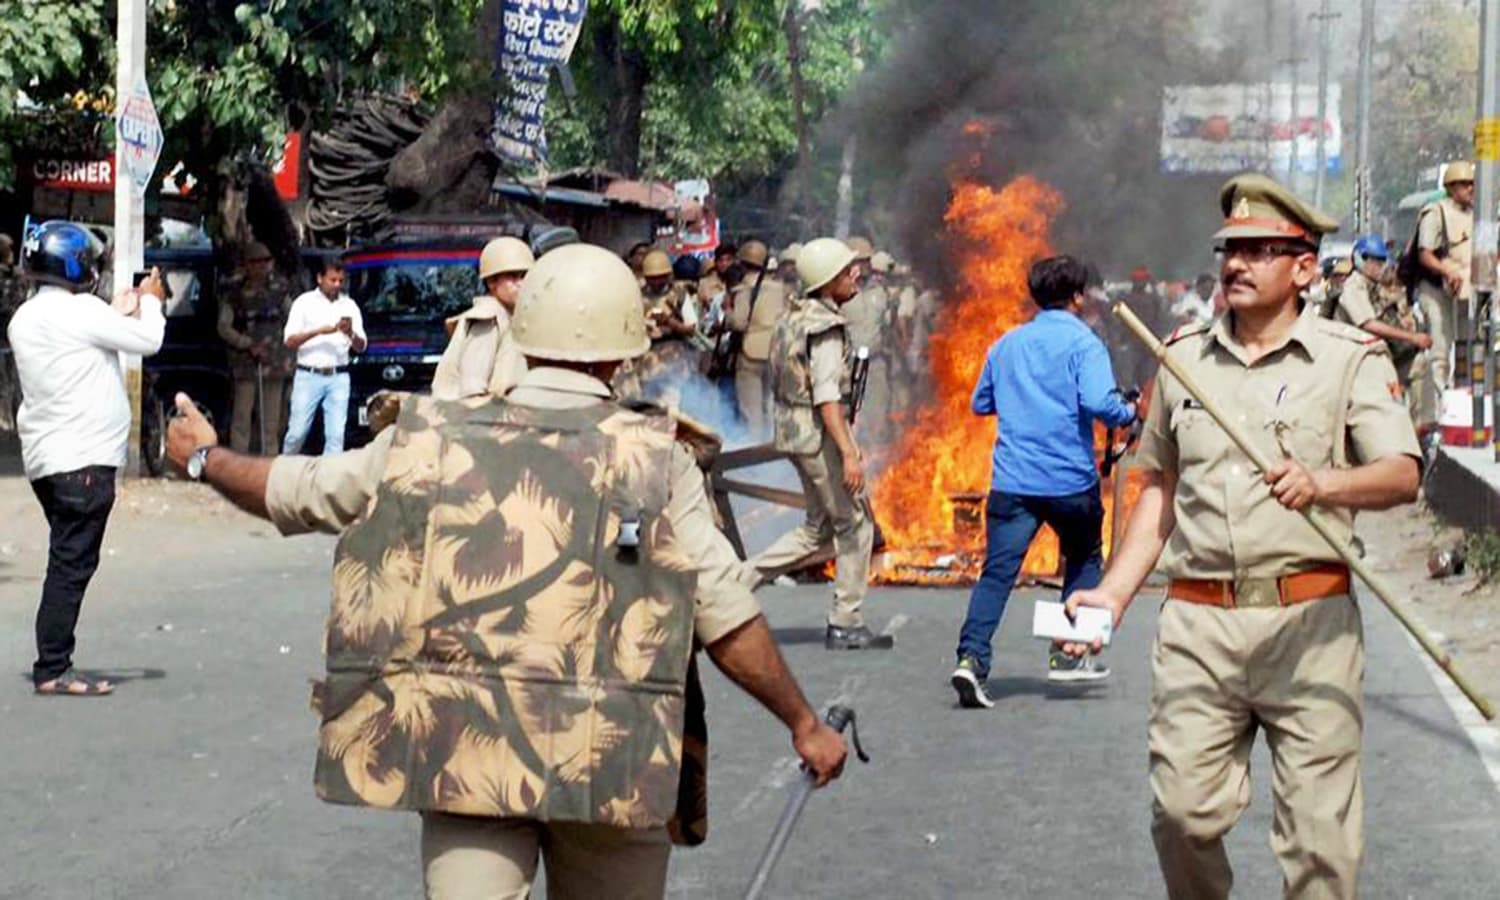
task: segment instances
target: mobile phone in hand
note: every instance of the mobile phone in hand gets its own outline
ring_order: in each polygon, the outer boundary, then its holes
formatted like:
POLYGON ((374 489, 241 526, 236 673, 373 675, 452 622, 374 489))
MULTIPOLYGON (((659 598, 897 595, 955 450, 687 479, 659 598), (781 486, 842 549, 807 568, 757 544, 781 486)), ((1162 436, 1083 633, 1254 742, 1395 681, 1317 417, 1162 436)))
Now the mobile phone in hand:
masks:
MULTIPOLYGON (((135 271, 132 275, 132 288, 139 289, 143 282, 151 276, 151 270, 135 271)), ((163 295, 163 300, 171 299, 172 295, 169 282, 163 273, 161 280, 163 295)))

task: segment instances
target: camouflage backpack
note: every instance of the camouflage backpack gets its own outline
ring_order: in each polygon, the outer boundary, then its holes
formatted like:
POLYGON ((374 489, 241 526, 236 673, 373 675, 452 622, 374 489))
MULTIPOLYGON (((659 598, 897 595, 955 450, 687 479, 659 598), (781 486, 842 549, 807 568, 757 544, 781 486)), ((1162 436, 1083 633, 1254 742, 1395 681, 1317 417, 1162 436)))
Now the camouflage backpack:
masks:
POLYGON ((320 797, 333 803, 642 828, 666 825, 683 799, 702 800, 680 780, 692 645, 694 576, 665 519, 674 423, 668 416, 630 411, 610 403, 579 409, 545 411, 486 398, 444 402, 421 396, 404 405, 379 489, 362 517, 342 535, 335 558, 333 604, 326 637, 328 673, 314 700, 323 720, 315 779, 320 797))
MULTIPOLYGON (((804 454, 817 453, 822 443, 822 428, 813 405, 813 391, 810 348, 812 338, 834 329, 844 329, 847 323, 842 316, 823 301, 816 298, 805 298, 789 304, 787 312, 778 322, 772 338, 769 362, 769 376, 774 399, 775 448, 781 452, 804 454)), ((847 340, 844 346, 845 363, 841 370, 840 395, 847 400, 852 391, 847 340)))

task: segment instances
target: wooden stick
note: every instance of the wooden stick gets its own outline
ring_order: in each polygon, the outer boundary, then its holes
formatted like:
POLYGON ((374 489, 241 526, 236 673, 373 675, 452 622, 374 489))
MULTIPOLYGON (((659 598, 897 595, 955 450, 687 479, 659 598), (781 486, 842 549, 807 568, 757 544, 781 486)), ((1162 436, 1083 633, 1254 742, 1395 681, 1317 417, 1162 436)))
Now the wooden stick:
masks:
MULTIPOLYGON (((1298 511, 1391 612, 1439 667, 1444 671, 1487 720, 1494 720, 1496 713, 1493 703, 1474 686, 1448 653, 1439 646, 1428 631, 1405 608, 1404 604, 1396 598, 1392 590, 1338 534, 1315 507, 1310 506, 1298 511)), ((1209 397, 1179 363, 1168 355, 1166 347, 1124 302, 1115 306, 1114 312, 1140 342, 1146 346, 1161 364, 1205 410, 1261 472, 1269 471, 1273 464, 1215 401, 1209 397)))

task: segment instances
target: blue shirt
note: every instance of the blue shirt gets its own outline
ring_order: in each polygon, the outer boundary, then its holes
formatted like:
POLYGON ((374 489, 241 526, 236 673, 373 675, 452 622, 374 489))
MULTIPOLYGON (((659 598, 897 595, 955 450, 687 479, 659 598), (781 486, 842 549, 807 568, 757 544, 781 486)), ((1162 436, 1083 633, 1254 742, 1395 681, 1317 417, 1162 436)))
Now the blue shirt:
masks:
POLYGON ((1129 423, 1134 413, 1119 393, 1105 346, 1077 316, 1061 309, 1043 310, 1030 322, 1007 333, 991 347, 972 397, 972 410, 979 415, 998 415, 997 437, 993 453, 991 489, 1009 494, 1028 496, 1061 496, 1088 491, 1099 479, 1094 452, 1093 419, 1098 419, 1113 427, 1129 423))

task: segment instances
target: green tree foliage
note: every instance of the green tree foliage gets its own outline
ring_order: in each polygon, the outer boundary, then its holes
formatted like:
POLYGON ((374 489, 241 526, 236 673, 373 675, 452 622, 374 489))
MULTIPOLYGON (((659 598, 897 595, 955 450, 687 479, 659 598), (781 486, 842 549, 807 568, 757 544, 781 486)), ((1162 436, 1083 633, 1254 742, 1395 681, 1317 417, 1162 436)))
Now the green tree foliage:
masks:
POLYGON ((877 57, 884 43, 877 13, 886 4, 867 0, 740 0, 656 0, 647 4, 622 0, 594 0, 574 62, 580 94, 570 105, 557 96, 547 112, 555 166, 598 165, 659 177, 704 176, 721 182, 748 183, 785 170, 795 158, 798 144, 787 27, 789 10, 797 17, 806 116, 813 124, 831 109, 856 76, 855 47, 867 59, 877 57))
POLYGON ((1422 180, 1422 173, 1444 161, 1471 157, 1478 73, 1479 18, 1472 5, 1465 9, 1457 3, 1437 2, 1403 7, 1391 37, 1378 49, 1372 132, 1377 208, 1390 213, 1406 193, 1436 186, 1434 180, 1422 180))
POLYGON ((104 0, 0 0, 0 189, 11 185, 14 175, 14 147, 38 143, 58 136, 59 120, 73 123, 73 130, 85 135, 113 103, 110 94, 79 94, 80 83, 98 55, 105 30, 104 0), (21 115, 20 105, 22 94, 34 104, 44 104, 21 115), (83 119, 92 115, 93 123, 83 119))
MULTIPOLYGON (((343 99, 367 90, 402 89, 433 99, 489 75, 490 56, 476 50, 474 22, 487 0, 430 0, 417 4, 396 0, 323 0, 313 3, 290 0, 148 0, 148 80, 168 140, 162 158, 182 161, 188 173, 202 181, 215 181, 225 163, 240 159, 266 160, 278 150, 286 129, 317 122, 343 99)), ((114 82, 114 2, 91 0, 0 0, 0 122, 17 144, 31 144, 46 127, 41 118, 16 115, 16 88, 44 107, 65 105, 74 94, 108 95, 114 82)))

